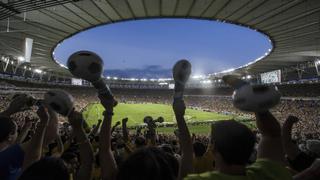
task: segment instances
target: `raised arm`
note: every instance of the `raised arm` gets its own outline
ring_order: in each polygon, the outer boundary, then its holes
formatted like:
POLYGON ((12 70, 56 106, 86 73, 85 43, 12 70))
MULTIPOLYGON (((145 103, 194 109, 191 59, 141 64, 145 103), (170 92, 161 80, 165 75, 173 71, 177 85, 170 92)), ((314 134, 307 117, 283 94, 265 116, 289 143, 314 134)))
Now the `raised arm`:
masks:
POLYGON ((91 179, 93 170, 94 160, 94 156, 92 147, 89 140, 86 135, 83 126, 83 118, 81 113, 74 111, 69 115, 69 117, 68 118, 73 130, 74 135, 78 143, 80 151, 80 162, 81 164, 76 176, 76 180, 87 180, 91 179))
POLYGON ((64 145, 62 141, 61 137, 58 133, 57 139, 56 137, 57 147, 58 152, 57 153, 59 157, 63 154, 64 150, 64 145))
POLYGON ((258 158, 263 158, 284 163, 285 159, 284 156, 284 152, 282 144, 281 134, 281 130, 280 125, 276 118, 268 111, 267 112, 255 113, 257 126, 262 135, 261 138, 258 148, 258 158))
POLYGON ((52 109, 49 107, 47 107, 49 115, 49 122, 48 126, 51 127, 47 129, 45 136, 44 142, 44 146, 46 147, 56 139, 58 135, 58 116, 56 112, 52 109))
POLYGON ((282 127, 282 139, 284 150, 286 154, 290 160, 294 160, 301 152, 297 144, 292 141, 292 126, 300 120, 297 117, 293 116, 289 116, 284 123, 282 127))
POLYGON ((25 169, 30 165, 41 158, 44 139, 49 120, 49 115, 47 110, 44 106, 40 106, 37 112, 38 115, 40 119, 40 121, 37 125, 35 132, 31 140, 25 143, 21 144, 21 147, 25 153, 25 157, 23 165, 23 169, 25 169))
POLYGON ((178 136, 182 154, 181 156, 181 160, 180 164, 179 171, 178 179, 182 179, 188 174, 193 172, 193 153, 192 140, 187 126, 184 117, 185 113, 185 109, 186 109, 184 101, 181 99, 175 99, 173 103, 173 108, 176 118, 179 131, 178 136))
POLYGON ((120 124, 121 124, 120 121, 117 121, 115 125, 113 127, 112 125, 111 133, 111 135, 120 124))
POLYGON ((103 120, 99 119, 97 124, 90 133, 90 135, 95 136, 96 136, 98 132, 101 125, 102 121, 103 120))
POLYGON ((129 138, 129 136, 127 126, 128 118, 123 118, 122 121, 122 128, 123 138, 125 142, 128 142, 129 138))
POLYGON ((25 119, 25 123, 19 135, 16 140, 16 143, 19 144, 23 143, 23 142, 28 134, 28 133, 32 126, 32 122, 27 116, 25 119))
POLYGON ((104 116, 100 132, 100 138, 99 136, 100 142, 100 150, 99 154, 101 167, 101 175, 103 180, 113 180, 116 178, 117 168, 116 162, 111 149, 111 129, 112 119, 113 113, 114 99, 109 99, 103 96, 99 96, 101 102, 105 109, 104 116))
POLYGON ((312 165, 310 167, 299 173, 294 176, 293 175, 293 180, 316 180, 320 179, 320 159, 316 159, 312 165))

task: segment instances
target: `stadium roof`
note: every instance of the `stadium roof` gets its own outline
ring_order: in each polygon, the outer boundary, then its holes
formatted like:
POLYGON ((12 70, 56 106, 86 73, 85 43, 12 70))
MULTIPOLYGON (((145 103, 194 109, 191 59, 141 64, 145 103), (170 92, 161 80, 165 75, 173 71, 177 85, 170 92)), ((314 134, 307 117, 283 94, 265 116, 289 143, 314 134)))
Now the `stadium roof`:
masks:
POLYGON ((52 59, 52 53, 55 47, 65 39, 79 32, 99 25, 113 23, 121 21, 148 18, 161 18, 166 17, 189 18, 193 18, 224 21, 242 25, 255 29, 268 35, 272 41, 274 48, 270 54, 261 60, 241 68, 238 72, 251 73, 258 73, 280 68, 284 66, 292 65, 312 59, 320 54, 319 44, 320 22, 320 0, 44 0, 0 0, 0 53, 16 56, 23 56, 24 39, 27 37, 34 39, 33 50, 31 62, 32 67, 61 74, 65 76, 70 76, 69 72, 52 59))

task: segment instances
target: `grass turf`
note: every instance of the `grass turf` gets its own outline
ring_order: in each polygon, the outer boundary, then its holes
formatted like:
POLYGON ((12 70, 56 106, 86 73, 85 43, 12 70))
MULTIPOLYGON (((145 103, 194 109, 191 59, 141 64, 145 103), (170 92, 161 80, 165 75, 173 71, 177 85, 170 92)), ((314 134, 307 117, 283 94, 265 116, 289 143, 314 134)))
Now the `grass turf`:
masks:
MULTIPOLYGON (((143 118, 146 116, 150 116, 154 119, 158 118, 158 117, 162 116, 165 120, 164 122, 175 122, 174 114, 171 106, 162 104, 153 104, 149 103, 145 104, 125 104, 121 103, 116 106, 114 110, 113 124, 120 120, 121 123, 121 118, 129 117, 128 126, 134 126, 143 124, 143 118)), ((187 122, 203 121, 210 120, 224 120, 234 118, 230 115, 226 115, 210 112, 205 112, 200 110, 188 109, 187 108, 185 118, 187 122)), ((88 105, 84 110, 83 113, 84 118, 87 122, 89 126, 96 124, 98 120, 103 118, 102 114, 104 110, 103 106, 98 103, 88 105)), ((209 132, 210 126, 200 125, 196 127, 190 127, 190 130, 195 133, 200 132, 209 132)), ((173 132, 172 128, 158 128, 158 132, 173 132)))

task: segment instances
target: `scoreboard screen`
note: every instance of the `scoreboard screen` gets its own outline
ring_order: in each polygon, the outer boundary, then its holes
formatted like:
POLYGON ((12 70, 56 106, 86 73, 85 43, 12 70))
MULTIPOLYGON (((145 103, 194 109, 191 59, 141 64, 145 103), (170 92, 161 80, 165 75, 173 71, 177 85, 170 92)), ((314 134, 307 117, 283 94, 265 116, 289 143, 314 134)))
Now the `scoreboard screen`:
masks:
POLYGON ((281 70, 277 70, 273 71, 264 73, 261 74, 261 82, 264 83, 274 83, 281 82, 281 70))

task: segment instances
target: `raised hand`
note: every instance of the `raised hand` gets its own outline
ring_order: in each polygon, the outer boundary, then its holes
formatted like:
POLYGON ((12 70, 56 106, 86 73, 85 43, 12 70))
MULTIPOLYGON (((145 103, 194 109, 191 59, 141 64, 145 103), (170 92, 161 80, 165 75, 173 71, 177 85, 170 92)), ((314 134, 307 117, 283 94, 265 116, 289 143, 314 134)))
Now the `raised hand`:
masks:
POLYGON ((122 123, 127 123, 128 122, 128 118, 127 117, 122 119, 122 123))
POLYGON ((109 98, 108 96, 98 95, 99 98, 101 103, 104 107, 106 112, 109 113, 113 113, 113 109, 114 107, 117 103, 114 98, 109 98))
POLYGON ((69 122, 73 128, 77 129, 81 129, 83 124, 83 118, 81 113, 74 110, 69 114, 68 118, 69 122))

